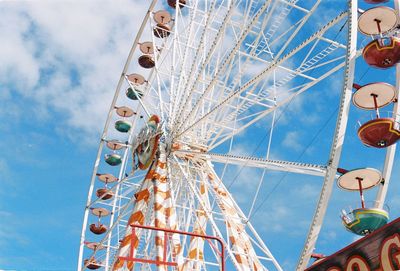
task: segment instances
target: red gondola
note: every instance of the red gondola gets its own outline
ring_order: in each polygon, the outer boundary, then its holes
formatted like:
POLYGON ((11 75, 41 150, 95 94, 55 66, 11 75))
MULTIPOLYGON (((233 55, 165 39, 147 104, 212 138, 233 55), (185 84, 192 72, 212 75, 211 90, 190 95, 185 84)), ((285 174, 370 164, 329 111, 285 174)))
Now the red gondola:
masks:
POLYGON ((383 68, 383 69, 392 67, 400 61, 400 38, 394 37, 386 37, 384 38, 380 38, 372 41, 364 48, 363 53, 363 57, 368 64, 375 67, 379 68, 383 68))

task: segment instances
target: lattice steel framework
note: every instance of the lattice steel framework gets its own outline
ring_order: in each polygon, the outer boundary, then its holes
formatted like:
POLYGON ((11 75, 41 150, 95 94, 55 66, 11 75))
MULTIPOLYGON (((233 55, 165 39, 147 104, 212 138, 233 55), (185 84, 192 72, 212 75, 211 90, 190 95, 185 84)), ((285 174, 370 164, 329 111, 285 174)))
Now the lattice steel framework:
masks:
POLYGON ((205 249, 204 240, 179 236, 172 237, 173 248, 167 254, 168 261, 175 260, 178 266, 168 267, 163 265, 153 266, 148 263, 138 263, 133 267, 127 262, 118 265, 123 254, 132 249, 132 240, 137 240, 134 249, 135 256, 146 260, 161 257, 162 239, 156 232, 139 229, 133 235, 130 223, 217 236, 224 244, 226 251, 226 270, 283 270, 268 247, 268 240, 264 240, 251 220, 251 216, 244 213, 229 191, 226 177, 216 168, 217 164, 229 164, 322 177, 322 188, 298 266, 299 271, 306 267, 317 240, 328 204, 346 130, 356 50, 357 1, 350 1, 344 10, 330 10, 328 17, 321 18, 317 14, 324 11, 323 1, 269 0, 227 0, 215 1, 191 0, 174 9, 167 6, 166 2, 153 0, 150 5, 135 39, 118 83, 101 139, 90 187, 82 231, 78 270, 85 270, 84 258, 91 258, 104 270, 122 270, 122 265, 135 270, 218 270, 220 256, 214 249, 205 249), (333 134, 331 151, 326 158, 327 164, 314 164, 268 158, 278 114, 284 111, 294 98, 334 75, 343 77, 344 72, 344 77, 336 128, 333 134), (262 158, 231 154, 233 140, 262 122, 268 123, 270 133, 267 155, 262 158), (148 170, 137 169, 137 158, 132 154, 137 147, 156 137, 161 137, 155 160, 148 170), (111 212, 109 216, 101 218, 108 231, 96 238, 87 230, 91 220, 91 208, 103 207, 111 212), (114 128, 115 121, 121 118, 115 111, 122 106, 129 106, 135 113, 128 120, 133 124, 128 133, 119 133, 114 128), (112 174, 118 179, 106 187, 114 194, 111 200, 99 199, 93 191, 101 185, 96 177, 106 173, 112 174), (153 34, 158 26, 154 16, 158 10, 167 10, 173 19, 167 24, 170 29, 168 37, 159 38, 153 34), (150 57, 155 62, 152 69, 141 68, 136 60, 141 56, 140 45, 150 41, 154 49, 150 57), (115 153, 121 156, 121 165, 111 167, 103 162, 103 158, 106 153, 115 153), (150 133, 146 120, 152 115, 158 115, 162 121, 150 133), (144 94, 133 102, 125 96, 125 90, 129 87, 144 94), (102 245, 92 250, 86 248, 85 242, 94 240, 102 245), (111 151, 105 147, 111 142, 117 142, 119 148, 111 151), (136 74, 143 75, 144 82, 132 80, 136 74))

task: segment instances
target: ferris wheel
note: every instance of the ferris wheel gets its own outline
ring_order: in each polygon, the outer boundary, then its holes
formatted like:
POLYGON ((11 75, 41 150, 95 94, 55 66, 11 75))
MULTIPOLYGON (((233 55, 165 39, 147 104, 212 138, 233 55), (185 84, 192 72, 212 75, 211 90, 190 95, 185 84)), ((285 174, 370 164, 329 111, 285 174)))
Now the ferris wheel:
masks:
MULTIPOLYGON (((252 219, 261 208, 271 208, 265 200, 264 188, 273 193, 274 186, 267 182, 268 174, 276 172, 282 176, 308 176, 320 180, 321 186, 318 196, 312 200, 313 207, 304 244, 299 250, 298 271, 307 267, 317 242, 336 177, 345 137, 352 92, 356 59, 361 53, 357 49, 357 0, 325 13, 328 4, 320 0, 307 1, 287 0, 209 0, 152 0, 134 41, 116 89, 101 138, 90 186, 83 224, 78 265, 78 270, 96 269, 105 270, 284 270, 270 245, 259 232, 261 227, 252 219), (329 96, 337 102, 338 110, 328 109, 337 120, 330 132, 323 157, 303 160, 305 149, 298 157, 277 159, 272 154, 283 151, 283 138, 299 127, 295 125, 279 125, 293 106, 297 110, 294 100, 320 88, 332 88, 330 78, 341 77, 340 84, 334 86, 342 94, 329 96), (253 188, 247 199, 236 200, 232 190, 239 176, 229 172, 233 164, 236 169, 257 168, 262 174, 246 183, 253 188), (257 148, 248 154, 235 152, 235 147, 245 140, 257 148)), ((306 135, 304 144, 311 144, 314 139, 315 130, 306 135)), ((273 219, 266 218, 262 227, 272 227, 273 219)), ((347 177, 342 177, 342 186, 350 185, 347 177)), ((307 100, 306 104, 314 104, 314 100, 307 100)))

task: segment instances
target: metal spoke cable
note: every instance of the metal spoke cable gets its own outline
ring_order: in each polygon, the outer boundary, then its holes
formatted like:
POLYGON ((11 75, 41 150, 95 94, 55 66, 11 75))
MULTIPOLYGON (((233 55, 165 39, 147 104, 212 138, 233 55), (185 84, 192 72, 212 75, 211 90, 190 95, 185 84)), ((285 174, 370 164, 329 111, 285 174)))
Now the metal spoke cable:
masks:
MULTIPOLYGON (((196 101, 194 105, 186 116, 183 117, 186 119, 190 119, 192 115, 197 111, 197 107, 200 106, 202 100, 209 92, 215 84, 217 80, 222 73, 239 50, 242 43, 248 35, 251 29, 270 4, 270 0, 264 3, 260 8, 255 15, 248 24, 244 26, 244 30, 243 30, 239 39, 226 57, 218 68, 218 70, 211 82, 209 84, 206 89, 196 101)), ((182 134, 180 130, 184 128, 184 123, 177 122, 178 127, 177 130, 178 136, 182 134)), ((185 110, 186 104, 183 105, 185 110)), ((226 15, 232 15, 230 13, 226 15)))
POLYGON ((358 78, 358 82, 362 82, 362 80, 366 75, 369 71, 370 69, 369 65, 363 74, 360 78, 359 80, 358 78))
MULTIPOLYGON (((221 175, 221 179, 223 179, 226 170, 228 165, 227 160, 228 162, 228 158, 227 157, 226 162, 221 175)), ((233 145, 234 136, 232 136, 230 140, 230 143, 228 153, 230 153, 232 149, 233 145)), ((237 120, 237 117, 235 117, 234 125, 233 128, 233 132, 236 128, 237 120)), ((240 101, 237 101, 237 107, 239 102, 240 101)), ((240 66, 240 61, 239 64, 240 66)))
MULTIPOLYGON (((264 167, 258 186, 252 203, 248 216, 249 220, 250 219, 252 212, 255 206, 256 201, 258 197, 259 192, 263 183, 266 172, 266 170, 264 167)), ((273 129, 275 123, 276 111, 274 111, 273 114, 272 119, 272 123, 269 135, 269 139, 267 149, 266 157, 267 161, 269 159, 271 144, 272 143, 273 129)), ((276 73, 274 72, 274 94, 275 106, 276 104, 276 87, 275 82, 276 84, 276 73)))
MULTIPOLYGON (((194 81, 190 88, 187 95, 183 95, 180 102, 176 108, 180 111, 176 114, 176 118, 178 118, 174 124, 177 128, 179 130, 180 123, 188 104, 191 103, 191 99, 195 90, 197 85, 196 85, 200 78, 207 65, 210 61, 216 47, 220 41, 224 32, 225 32, 226 26, 232 15, 234 10, 234 1, 232 1, 229 6, 224 18, 223 22, 220 26, 218 30, 217 34, 211 44, 212 44, 204 60, 201 64, 201 66, 194 81)), ((196 63, 194 60, 190 71, 190 75, 192 75, 194 71, 194 67, 196 63)), ((202 39, 199 45, 199 49, 204 46, 203 42, 204 38, 202 34, 202 39)), ((189 87, 189 82, 190 78, 188 78, 186 82, 184 90, 189 87)), ((197 57, 200 55, 197 51, 195 58, 197 61, 197 57)), ((206 23, 209 24, 210 18, 209 16, 206 23)), ((207 26, 206 24, 203 34, 205 33, 207 26)))
MULTIPOLYGON (((340 107, 338 106, 330 115, 328 119, 321 128, 320 128, 311 141, 303 151, 297 159, 296 161, 299 161, 313 143, 328 124, 331 120, 340 107)), ((265 198, 261 203, 255 210, 253 214, 253 215, 257 213, 259 210, 272 194, 278 187, 286 177, 288 174, 288 172, 286 172, 265 198)), ((333 44, 336 40, 345 26, 347 24, 348 20, 346 20, 336 35, 331 44, 333 44)), ((360 80, 365 76, 366 72, 365 72, 361 78, 360 79, 360 80)), ((251 218, 250 213, 248 219, 250 220, 251 218)))
MULTIPOLYGON (((250 156, 254 156, 255 154, 264 142, 267 137, 270 133, 273 128, 275 128, 279 121, 282 116, 289 106, 293 101, 296 96, 293 96, 291 100, 287 103, 280 113, 276 120, 274 125, 272 125, 270 129, 268 129, 264 136, 261 139, 256 147, 253 151, 250 156)), ((250 161, 246 161, 239 171, 235 176, 231 182, 227 187, 228 189, 234 184, 241 173, 246 166, 249 162, 250 161)))
MULTIPOLYGON (((313 50, 320 40, 318 40, 312 47, 302 63, 299 66, 296 70, 302 73, 306 72, 307 71, 306 67, 310 67, 313 65, 310 63, 318 63, 314 61, 316 56, 317 57, 324 52, 326 52, 322 55, 326 56, 333 51, 338 48, 338 45, 333 40, 328 47, 327 47, 322 51, 311 59, 307 60, 308 56, 313 52, 313 50)), ((289 73, 289 75, 282 79, 276 85, 280 86, 284 84, 290 80, 293 79, 294 74, 289 73)), ((252 105, 252 103, 248 102, 243 102, 241 106, 241 111, 237 113, 242 113, 252 105)), ((261 100, 268 93, 266 92, 260 95, 259 94, 260 98, 257 98, 257 100, 261 100)), ((339 33, 347 23, 347 19, 340 29, 339 28, 339 33)), ((227 117, 225 122, 231 118, 228 117, 232 117, 232 113, 231 115, 227 117)), ((302 23, 306 17, 299 21, 299 23, 302 23)), ((336 36, 334 40, 336 39, 337 35, 336 36)), ((322 65, 324 64, 319 64, 322 65)))
MULTIPOLYGON (((333 117, 337 112, 339 108, 339 105, 330 115, 328 119, 324 124, 318 131, 313 138, 299 156, 296 160, 298 162, 307 151, 317 138, 324 129, 332 119, 333 117)), ((252 215, 254 216, 260 209, 265 203, 272 194, 274 192, 287 176, 288 174, 288 172, 286 172, 281 178, 278 182, 267 195, 261 203, 255 210, 252 215)), ((250 215, 248 219, 250 220, 250 215)))
MULTIPOLYGON (((313 7, 307 15, 299 20, 299 23, 296 28, 277 54, 273 59, 277 60, 289 45, 291 39, 299 32, 303 25, 307 22, 308 18, 312 15, 318 6, 320 2, 320 0, 315 3, 313 7)), ((258 46, 257 45, 259 40, 263 34, 262 30, 254 42, 255 45, 252 49, 249 54, 246 58, 244 65, 249 64, 251 58, 257 55, 258 46)), ((284 10, 285 12, 281 11, 284 15, 280 14, 281 18, 286 18, 290 11, 292 7, 288 8, 288 3, 284 10)), ((262 25, 264 26, 269 22, 270 16, 267 16, 262 25)), ((256 83, 248 93, 253 93, 257 87, 256 83)), ((238 84, 234 81, 232 86, 230 88, 235 90, 238 84)), ((235 111, 230 114, 231 118, 233 115, 238 115, 239 111, 235 111)), ((272 8, 273 11, 276 7, 278 2, 275 2, 272 8)), ((229 116, 225 118, 225 123, 229 119, 229 116)), ((298 1, 296 0, 295 1, 291 1, 291 3, 295 3, 298 1)), ((243 111, 242 106, 240 106, 240 111, 243 111)), ((269 32, 268 33, 269 35, 273 35, 269 32)), ((222 108, 222 111, 227 110, 222 108)), ((270 15, 273 13, 271 12, 268 14, 270 15)), ((265 42, 267 45, 267 39, 265 42)), ((218 114, 221 116, 224 114, 218 114)), ((270 30, 272 29, 273 23, 270 30)))
MULTIPOLYGON (((182 72, 180 77, 179 82, 181 87, 186 78, 186 81, 184 86, 181 91, 185 91, 188 87, 191 78, 192 78, 195 66, 197 62, 198 58, 200 54, 200 50, 203 49, 204 45, 204 41, 206 33, 207 28, 208 28, 210 23, 214 18, 216 15, 212 18, 212 14, 215 9, 215 7, 216 1, 213 1, 208 11, 209 12, 205 14, 206 18, 205 26, 204 26, 200 39, 199 44, 196 50, 188 76, 185 78, 182 77, 183 73, 182 72)), ((175 111, 178 110, 180 105, 182 101, 184 92, 183 92, 181 97, 178 96, 179 102, 178 104, 178 101, 175 103, 173 121, 173 125, 175 122, 176 117, 180 115, 175 111)), ((181 71, 183 71, 187 59, 189 46, 187 46, 185 51, 184 60, 181 65, 181 71)), ((194 18, 195 12, 193 12, 193 17, 190 21, 190 28, 192 32, 192 25, 194 21, 194 18)), ((190 34, 192 33, 191 31, 190 34)))
MULTIPOLYGON (((275 123, 263 137, 260 142, 252 153, 251 155, 252 157, 259 148, 266 138, 268 134, 276 125, 288 107, 293 101, 296 96, 292 96, 294 97, 288 102, 279 115, 275 123)), ((299 160, 304 154, 326 126, 337 111, 339 107, 337 107, 331 114, 329 118, 313 138, 306 148, 301 154, 296 161, 300 161, 299 160)), ((253 214, 254 215, 261 207, 266 201, 271 193, 276 190, 276 189, 283 180, 288 174, 288 171, 275 186, 272 191, 262 203, 262 204, 257 207, 253 214)), ((233 180, 228 186, 229 189, 236 181, 238 177, 244 168, 248 163, 247 160, 246 162, 240 169, 233 180)), ((341 27, 333 40, 334 41, 337 39, 344 27, 347 23, 347 19, 342 27, 341 27)), ((250 216, 249 215, 248 220, 250 220, 250 216)))
POLYGON ((277 67, 282 63, 297 53, 307 45, 322 35, 347 15, 347 12, 342 12, 328 23, 321 28, 300 44, 289 52, 284 56, 263 70, 258 74, 245 83, 242 88, 239 88, 232 93, 210 111, 200 117, 177 135, 173 138, 178 138, 184 134, 198 125, 207 118, 214 113, 222 106, 229 102, 234 98, 238 96, 248 88, 253 85, 257 84, 267 76, 277 67))

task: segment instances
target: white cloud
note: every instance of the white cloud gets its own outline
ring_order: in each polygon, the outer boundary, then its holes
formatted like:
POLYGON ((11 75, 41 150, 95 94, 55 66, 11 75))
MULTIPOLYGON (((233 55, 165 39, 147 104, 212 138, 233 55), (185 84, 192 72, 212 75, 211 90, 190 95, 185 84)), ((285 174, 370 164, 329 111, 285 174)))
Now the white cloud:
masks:
POLYGON ((320 192, 319 188, 317 186, 308 184, 306 184, 299 186, 300 187, 296 190, 296 194, 303 198, 307 199, 308 198, 317 198, 320 192))
POLYGON ((24 112, 30 109, 35 112, 34 117, 42 121, 55 121, 55 113, 62 118, 57 120, 62 126, 65 133, 75 134, 70 130, 83 132, 88 140, 98 137, 98 133, 102 128, 119 76, 133 40, 133 36, 137 31, 143 17, 143 12, 147 7, 148 3, 128 0, 112 1, 107 0, 99 1, 72 1, 12 2, 2 2, 6 8, 1 9, 0 36, 5 37, 0 45, 0 85, 9 86, 5 89, 1 89, 1 97, 8 98, 13 95, 18 95, 25 104, 24 112))
POLYGON ((288 148, 291 148, 295 150, 301 150, 303 147, 301 143, 299 142, 300 140, 300 136, 298 131, 293 131, 286 133, 286 134, 283 140, 282 141, 282 145, 288 148))
MULTIPOLYGON (((268 209, 274 210, 272 212, 268 210, 258 211, 252 220, 252 223, 257 226, 258 229, 263 232, 278 233, 282 233, 289 232, 290 227, 282 222, 289 220, 287 219, 292 218, 296 215, 291 211, 290 206, 286 206, 283 204, 278 204, 272 203, 268 205, 268 209), (268 217, 268 220, 265 220, 265 217, 268 217)), ((289 235, 293 235, 296 231, 292 230, 289 235)))
MULTIPOLYGON (((39 78, 39 64, 35 59, 29 43, 25 41, 24 34, 29 31, 30 24, 29 19, 11 5, 11 10, 3 9, 0 12, 2 19, 0 23, 0 33, 3 38, 0 47, 0 59, 2 64, 0 67, 0 81, 13 82, 21 89, 30 88, 34 86, 39 78)), ((10 3, 1 4, 10 6, 10 3)))
POLYGON ((17 246, 23 247, 27 246, 30 242, 29 238, 23 234, 19 233, 19 231, 21 224, 15 217, 12 213, 5 211, 0 210, 0 217, 2 218, 0 221, 0 255, 6 255, 9 257, 0 257, 0 265, 6 265, 10 266, 15 261, 19 263, 24 262, 28 263, 28 258, 20 255, 16 256, 10 256, 7 250, 14 245, 19 245, 17 246))

